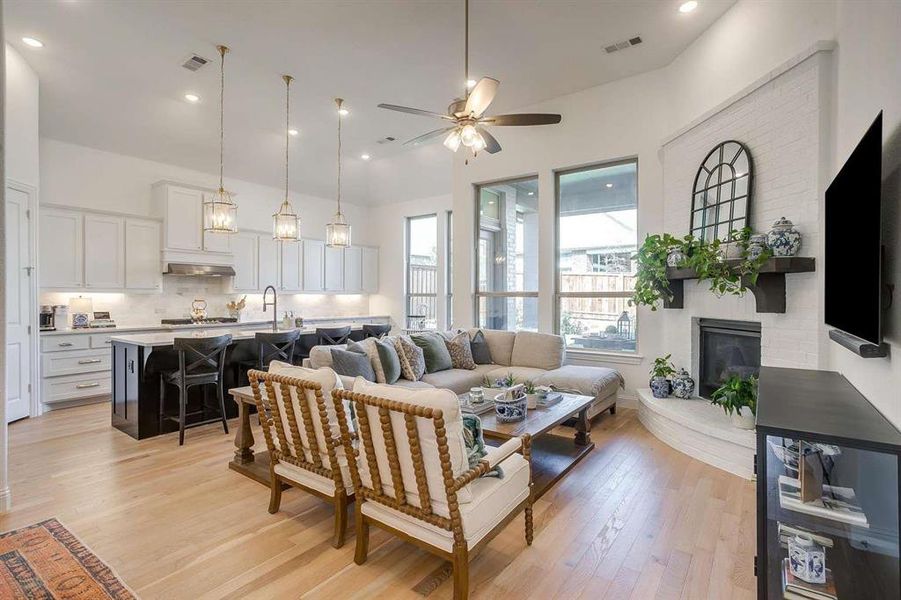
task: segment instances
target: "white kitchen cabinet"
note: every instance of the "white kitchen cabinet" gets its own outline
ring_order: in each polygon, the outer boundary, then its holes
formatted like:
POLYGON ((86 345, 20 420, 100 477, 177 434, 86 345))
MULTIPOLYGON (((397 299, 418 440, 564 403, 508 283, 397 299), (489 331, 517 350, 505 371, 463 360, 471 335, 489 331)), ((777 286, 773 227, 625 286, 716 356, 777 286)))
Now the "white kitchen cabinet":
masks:
POLYGON ((205 252, 228 253, 232 253, 231 242, 234 234, 228 233, 220 233, 205 231, 203 231, 203 249, 205 252))
POLYGON ((235 275, 233 281, 233 290, 253 292, 260 288, 259 277, 260 266, 259 262, 260 256, 259 251, 260 235, 252 233, 239 233, 234 235, 231 246, 234 256, 234 263, 235 275))
POLYGON ((324 287, 326 291, 344 291, 344 248, 335 248, 326 246, 324 257, 324 287))
POLYGON ((375 248, 362 248, 362 291, 366 293, 377 293, 379 286, 379 251, 375 248))
POLYGON ((160 189, 163 199, 165 212, 164 241, 164 247, 169 250, 203 251, 202 209, 203 192, 198 189, 180 187, 168 184, 164 184, 160 189))
POLYGON ((103 289, 122 289, 125 285, 125 236, 124 221, 122 217, 86 213, 83 217, 84 235, 84 284, 86 288, 103 289))
POLYGON ((261 290, 270 284, 279 289, 279 251, 278 242, 274 240, 269 236, 263 235, 259 235, 258 286, 261 290))
POLYGON ((302 244, 298 242, 277 242, 280 246, 280 289, 287 291, 300 291, 302 287, 301 269, 302 265, 302 244))
POLYGON ((317 240, 303 240, 303 291, 322 291, 324 288, 324 254, 325 246, 324 242, 317 240))
POLYGON ((40 285, 44 288, 82 288, 84 283, 83 272, 84 259, 83 230, 83 217, 81 212, 43 208, 39 217, 39 234, 40 238, 39 259, 40 285))
POLYGON ((362 289, 362 248, 358 247, 351 247, 344 250, 344 291, 349 292, 360 292, 362 289))
POLYGON ((162 282, 160 256, 161 246, 161 226, 158 221, 129 218, 125 218, 125 288, 132 290, 160 290, 162 282))

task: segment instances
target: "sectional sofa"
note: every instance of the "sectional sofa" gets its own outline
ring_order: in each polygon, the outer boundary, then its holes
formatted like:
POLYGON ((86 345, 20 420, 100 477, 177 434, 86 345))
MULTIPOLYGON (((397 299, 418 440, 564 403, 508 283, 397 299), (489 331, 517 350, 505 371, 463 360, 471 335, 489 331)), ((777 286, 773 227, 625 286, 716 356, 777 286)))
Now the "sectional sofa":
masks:
MULTIPOLYGON (((565 365, 565 346, 563 338, 557 335, 522 331, 514 332, 497 330, 481 329, 486 339, 492 360, 491 364, 477 364, 474 370, 452 368, 425 374, 419 382, 399 379, 394 385, 410 388, 447 388, 458 394, 466 393, 471 387, 480 385, 486 376, 492 381, 511 374, 517 382, 531 381, 537 385, 552 386, 556 389, 595 397, 588 414, 591 419, 606 410, 615 412, 618 389, 624 386, 624 380, 618 371, 604 367, 565 365)), ((333 366, 331 349, 343 346, 317 346, 312 348, 309 358, 304 360, 304 366, 316 368, 333 366)), ((346 389, 353 389, 353 378, 341 376, 346 389)), ((480 329, 476 328, 469 330, 470 337, 474 336, 480 329)))

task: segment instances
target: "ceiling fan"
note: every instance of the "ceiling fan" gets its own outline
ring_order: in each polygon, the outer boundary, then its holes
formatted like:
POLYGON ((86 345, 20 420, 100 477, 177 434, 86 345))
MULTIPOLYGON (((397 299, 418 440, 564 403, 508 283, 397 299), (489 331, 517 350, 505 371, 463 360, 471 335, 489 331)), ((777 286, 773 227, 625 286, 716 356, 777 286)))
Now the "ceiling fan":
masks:
POLYGON ((474 155, 483 150, 491 154, 497 153, 502 149, 496 138, 487 130, 486 126, 527 126, 557 124, 561 122, 561 114, 525 113, 488 116, 484 114, 494 99, 500 82, 490 77, 482 77, 474 86, 470 86, 469 73, 469 0, 465 0, 465 79, 467 83, 464 97, 453 100, 448 107, 446 114, 408 107, 383 103, 378 105, 379 108, 423 116, 438 118, 447 122, 446 126, 429 132, 407 141, 404 145, 419 144, 445 135, 444 146, 455 152, 462 146, 469 148, 474 155))

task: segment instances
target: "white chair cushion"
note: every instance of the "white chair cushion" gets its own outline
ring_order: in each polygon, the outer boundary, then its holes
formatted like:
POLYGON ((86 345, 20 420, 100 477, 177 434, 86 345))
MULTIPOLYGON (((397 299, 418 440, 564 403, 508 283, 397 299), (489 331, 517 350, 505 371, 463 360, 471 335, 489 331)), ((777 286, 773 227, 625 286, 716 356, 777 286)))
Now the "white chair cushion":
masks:
MULTIPOLYGON (((517 506, 529 496, 529 473, 528 462, 517 452, 501 462, 505 478, 481 477, 470 484, 472 499, 470 503, 460 505, 464 534, 467 544, 470 549, 483 538, 517 506)), ((361 508, 363 514, 431 545, 450 552, 453 548, 453 533, 373 501, 365 501, 361 508)))
MULTIPOLYGON (((425 406, 442 410, 451 463, 452 474, 454 479, 469 469, 464 438, 462 417, 457 396, 449 390, 437 389, 409 389, 396 386, 372 383, 357 377, 352 391, 406 404, 425 406)), ((449 513, 441 465, 439 458, 434 425, 432 419, 416 418, 417 427, 432 507, 435 513, 447 517, 449 513)), ((391 423, 406 494, 407 502, 416 506, 420 505, 412 457, 406 431, 406 424, 402 413, 391 411, 391 423)), ((381 423, 377 408, 368 406, 367 413, 374 448, 384 493, 393 497, 394 491, 381 423)), ((365 447, 361 442, 359 446, 360 455, 357 461, 363 483, 367 487, 372 487, 365 447)), ((470 486, 466 486, 458 492, 458 501, 462 503, 470 502, 472 497, 470 486)))
MULTIPOLYGON (((297 483, 313 489, 330 497, 334 497, 336 489, 335 482, 331 479, 306 470, 289 463, 279 462, 274 467, 275 472, 281 477, 291 482, 297 483)), ((348 495, 354 494, 352 478, 350 474, 349 467, 346 462, 341 467, 342 478, 348 495)))

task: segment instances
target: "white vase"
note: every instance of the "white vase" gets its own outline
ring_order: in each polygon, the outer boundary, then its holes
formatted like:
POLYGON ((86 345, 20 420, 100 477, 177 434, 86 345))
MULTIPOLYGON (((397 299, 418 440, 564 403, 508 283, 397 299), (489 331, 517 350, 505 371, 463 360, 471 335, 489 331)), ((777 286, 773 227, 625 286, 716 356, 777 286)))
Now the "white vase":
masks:
POLYGON ((733 425, 735 427, 747 430, 751 430, 755 429, 756 421, 756 417, 751 411, 749 407, 742 407, 739 409, 732 413, 730 417, 733 425))

